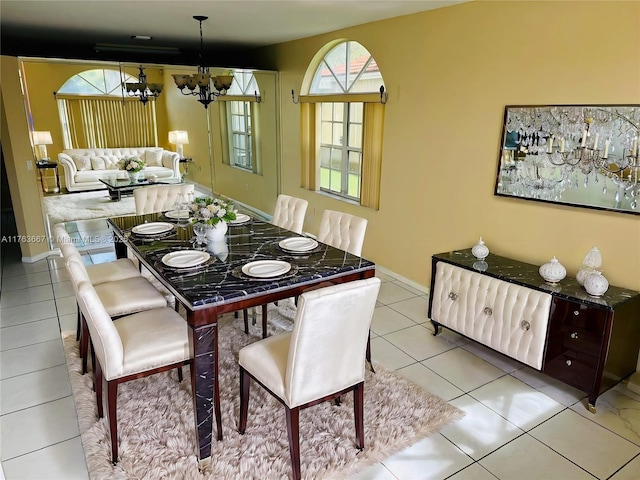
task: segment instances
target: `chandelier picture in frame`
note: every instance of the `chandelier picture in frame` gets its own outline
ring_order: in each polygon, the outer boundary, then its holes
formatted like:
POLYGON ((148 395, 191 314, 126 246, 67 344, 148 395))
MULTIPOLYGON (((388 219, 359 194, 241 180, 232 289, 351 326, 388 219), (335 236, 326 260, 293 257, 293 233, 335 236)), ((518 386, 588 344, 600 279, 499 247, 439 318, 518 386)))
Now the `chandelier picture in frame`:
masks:
POLYGON ((534 106, 505 106, 500 155, 494 195, 512 197, 640 215, 640 105, 538 105, 534 106))

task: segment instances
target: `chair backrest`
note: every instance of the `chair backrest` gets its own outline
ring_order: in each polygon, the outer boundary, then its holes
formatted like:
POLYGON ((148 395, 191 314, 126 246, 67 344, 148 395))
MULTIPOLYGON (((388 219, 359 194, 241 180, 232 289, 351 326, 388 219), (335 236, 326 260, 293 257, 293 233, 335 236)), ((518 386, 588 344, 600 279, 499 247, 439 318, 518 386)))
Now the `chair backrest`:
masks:
POLYGON ((133 191, 136 211, 136 215, 140 215, 165 211, 172 209, 179 194, 184 194, 185 196, 194 192, 194 184, 178 184, 176 185, 161 185, 148 187, 138 188, 133 191))
POLYGON ((292 231, 296 233, 302 233, 305 215, 308 205, 308 201, 298 198, 282 194, 281 193, 278 197, 272 222, 275 225, 292 231))
POLYGON ((53 244, 61 245, 69 243, 72 243, 72 239, 65 227, 63 223, 58 223, 53 226, 53 244))
POLYGON ((368 220, 350 214, 329 210, 325 210, 320 223, 317 239, 322 242, 343 250, 357 256, 361 256, 362 249, 368 220))
POLYGON ((87 323, 94 350, 106 379, 108 380, 116 378, 122 374, 123 368, 124 351, 121 339, 115 327, 111 318, 108 314, 89 279, 84 263, 75 259, 70 259, 66 263, 76 295, 77 302, 87 323))
POLYGON ((315 290, 302 294, 299 298, 297 312, 291 337, 285 380, 285 400, 290 408, 309 402, 352 386, 364 380, 366 348, 370 326, 380 286, 380 280, 374 277, 364 280, 354 281, 315 290))

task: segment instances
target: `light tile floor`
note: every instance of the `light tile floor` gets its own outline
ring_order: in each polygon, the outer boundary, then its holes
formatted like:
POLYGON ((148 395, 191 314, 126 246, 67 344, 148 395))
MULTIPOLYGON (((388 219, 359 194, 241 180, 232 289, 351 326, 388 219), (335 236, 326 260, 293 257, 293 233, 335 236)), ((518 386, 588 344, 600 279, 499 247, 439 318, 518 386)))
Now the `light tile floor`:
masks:
MULTIPOLYGON (((571 480, 576 479, 640 479, 640 396, 632 394, 623 383, 599 397, 595 416, 586 410, 584 394, 449 331, 435 337, 427 316, 427 296, 391 274, 377 273, 383 282, 372 326, 372 348, 374 360, 402 374, 466 412, 464 418, 361 473, 356 480, 431 479, 515 479, 571 480)), ((4 242, 2 246, 0 309, 0 429, 2 470, 7 479, 67 480, 88 478, 62 347, 60 331, 75 331, 75 302, 62 261, 54 257, 31 264, 20 263, 18 244, 4 242)), ((96 263, 114 258, 113 248, 102 238, 91 238, 95 248, 85 252, 85 259, 96 263)), ((77 222, 78 235, 105 235, 104 222, 77 222)))

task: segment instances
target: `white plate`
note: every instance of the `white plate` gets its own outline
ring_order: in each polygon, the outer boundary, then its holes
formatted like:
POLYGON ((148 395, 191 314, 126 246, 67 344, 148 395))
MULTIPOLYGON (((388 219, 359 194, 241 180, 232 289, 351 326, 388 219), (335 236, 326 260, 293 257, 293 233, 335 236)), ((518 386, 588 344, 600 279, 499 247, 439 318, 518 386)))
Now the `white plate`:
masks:
POLYGON ((304 237, 289 237, 279 242, 279 246, 284 249, 289 251, 298 252, 304 252, 312 250, 318 246, 318 242, 312 238, 304 237))
POLYGON ((291 269, 291 265, 287 262, 275 260, 262 260, 248 263, 242 267, 242 272, 246 275, 258 278, 269 278, 279 276, 285 274, 291 269))
POLYGON ((191 212, 192 211, 184 209, 186 210, 175 210, 166 212, 165 215, 167 218, 176 219, 188 219, 190 216, 191 212))
POLYGON ((132 232, 139 235, 156 235, 168 232, 174 229, 174 225, 170 223, 164 222, 152 222, 138 225, 132 228, 132 232))
POLYGON ((161 260, 163 264, 170 267, 177 268, 188 268, 197 266, 202 264, 209 260, 210 255, 206 252, 195 250, 182 250, 169 253, 163 256, 161 260))
POLYGON ((231 224, 242 224, 247 222, 251 220, 251 217, 248 215, 240 213, 236 213, 236 219, 229 222, 231 224))

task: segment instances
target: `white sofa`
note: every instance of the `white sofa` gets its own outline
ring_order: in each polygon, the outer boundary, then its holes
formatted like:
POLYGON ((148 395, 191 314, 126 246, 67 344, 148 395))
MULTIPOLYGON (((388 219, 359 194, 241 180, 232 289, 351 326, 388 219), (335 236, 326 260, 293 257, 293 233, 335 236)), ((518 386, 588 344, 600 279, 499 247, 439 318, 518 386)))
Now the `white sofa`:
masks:
POLYGON ((99 179, 105 179, 111 175, 116 175, 126 178, 126 172, 119 170, 117 164, 122 158, 135 156, 145 161, 146 166, 142 173, 146 175, 155 175, 159 180, 174 179, 179 179, 181 176, 179 168, 179 153, 164 150, 160 147, 133 147, 131 148, 77 149, 67 149, 58 154, 58 162, 64 168, 65 186, 69 192, 73 192, 108 188, 99 179))

